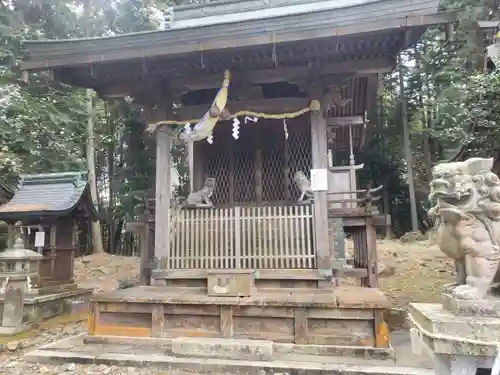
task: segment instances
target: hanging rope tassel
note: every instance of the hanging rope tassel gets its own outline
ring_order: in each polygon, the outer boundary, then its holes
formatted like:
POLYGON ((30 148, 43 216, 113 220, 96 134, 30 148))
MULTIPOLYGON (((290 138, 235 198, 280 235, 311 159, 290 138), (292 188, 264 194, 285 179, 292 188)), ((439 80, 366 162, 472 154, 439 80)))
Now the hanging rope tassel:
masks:
POLYGON ((288 135, 287 124, 286 119, 284 119, 283 122, 284 130, 285 140, 288 140, 289 134, 288 135))

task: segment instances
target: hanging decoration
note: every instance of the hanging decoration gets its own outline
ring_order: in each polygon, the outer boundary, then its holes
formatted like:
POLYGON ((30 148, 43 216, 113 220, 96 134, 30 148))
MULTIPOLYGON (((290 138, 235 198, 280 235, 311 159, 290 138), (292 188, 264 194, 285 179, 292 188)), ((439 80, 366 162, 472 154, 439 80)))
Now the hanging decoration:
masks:
MULTIPOLYGON (((278 113, 266 113, 258 112, 247 110, 243 110, 227 116, 225 119, 229 119, 237 117, 246 117, 254 119, 273 119, 277 120, 282 119, 290 119, 298 117, 312 111, 318 111, 321 107, 321 103, 317 100, 312 100, 307 107, 305 107, 297 111, 292 112, 278 113)), ((182 125, 186 123, 186 121, 168 120, 150 124, 147 130, 150 133, 154 133, 159 126, 166 125, 182 125)), ((191 119, 187 121, 191 123, 200 121, 197 119, 191 119)))
POLYGON ((239 117, 244 117, 244 123, 252 122, 255 123, 260 119, 290 119, 298 117, 312 111, 318 111, 321 107, 321 103, 317 100, 313 100, 305 107, 299 110, 292 112, 278 113, 274 114, 243 110, 232 114, 227 110, 226 106, 228 98, 228 89, 230 81, 230 73, 227 69, 224 74, 224 80, 210 108, 201 119, 193 119, 181 121, 173 120, 165 120, 150 124, 147 130, 150 133, 154 133, 159 126, 168 125, 185 125, 178 137, 182 140, 194 142, 207 139, 212 132, 217 122, 223 120, 235 119, 239 117), (194 127, 191 129, 190 123, 195 123, 194 127))
POLYGON ((213 138, 213 133, 210 133, 206 139, 209 144, 213 144, 214 136, 213 138))
POLYGON ((180 139, 186 142, 190 141, 193 142, 199 141, 207 138, 212 132, 216 124, 224 113, 228 113, 225 109, 228 97, 228 89, 230 81, 230 73, 227 69, 224 74, 224 79, 220 88, 210 108, 200 120, 190 120, 181 122, 179 121, 162 121, 152 124, 148 127, 148 132, 154 132, 158 126, 165 125, 177 125, 194 122, 195 124, 192 130, 188 132, 182 132, 178 135, 180 139))
POLYGON ((239 139, 239 128, 240 122, 236 116, 233 121, 233 126, 232 135, 234 139, 239 139))
POLYGON ((288 140, 288 136, 289 136, 288 132, 286 119, 284 119, 283 122, 284 130, 285 140, 288 140))

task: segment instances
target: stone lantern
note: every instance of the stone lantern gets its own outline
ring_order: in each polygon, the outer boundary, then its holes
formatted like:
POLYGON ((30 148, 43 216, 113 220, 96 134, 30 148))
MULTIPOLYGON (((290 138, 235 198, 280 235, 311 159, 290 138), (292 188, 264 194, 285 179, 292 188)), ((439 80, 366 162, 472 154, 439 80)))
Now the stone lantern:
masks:
POLYGON ((17 239, 13 248, 8 249, 0 254, 0 297, 3 301, 1 312, 1 316, 0 335, 12 335, 21 332, 30 328, 30 325, 24 323, 25 317, 24 305, 25 295, 36 293, 36 289, 33 289, 34 283, 38 285, 39 277, 39 263, 43 256, 36 252, 24 248, 24 244, 21 239, 17 239))
POLYGON ((13 248, 7 249, 3 252, 0 253, 0 294, 4 294, 8 286, 14 286, 19 287, 24 286, 24 293, 31 294, 36 294, 36 290, 32 289, 37 286, 39 279, 39 264, 43 256, 37 252, 24 248, 24 244, 22 239, 18 238, 15 242, 13 248))

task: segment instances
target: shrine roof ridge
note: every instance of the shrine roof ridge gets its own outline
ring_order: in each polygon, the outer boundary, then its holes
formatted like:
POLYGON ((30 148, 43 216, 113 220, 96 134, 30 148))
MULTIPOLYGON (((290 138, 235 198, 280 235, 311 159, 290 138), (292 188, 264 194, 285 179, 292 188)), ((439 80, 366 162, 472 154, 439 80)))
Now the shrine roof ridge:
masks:
POLYGON ((276 18, 291 15, 303 14, 336 9, 353 7, 370 3, 382 2, 385 0, 270 0, 227 0, 223 1, 215 1, 177 6, 173 7, 170 11, 170 28, 193 27, 197 27, 214 24, 224 24, 249 20, 276 18))
POLYGON ((83 200, 90 200, 89 187, 88 183, 85 178, 86 172, 67 172, 60 173, 21 175, 18 186, 11 200, 0 207, 0 220, 16 220, 28 216, 61 216, 69 213, 83 200))

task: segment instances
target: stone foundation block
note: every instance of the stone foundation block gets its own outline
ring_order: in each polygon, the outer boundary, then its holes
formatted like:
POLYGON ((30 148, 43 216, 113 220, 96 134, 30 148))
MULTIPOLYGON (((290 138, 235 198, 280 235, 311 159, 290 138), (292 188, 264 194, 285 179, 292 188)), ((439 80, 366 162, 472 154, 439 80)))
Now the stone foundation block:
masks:
POLYGON ((500 298, 489 295, 485 299, 477 300, 463 300, 457 299, 450 294, 445 293, 442 297, 443 308, 457 315, 466 316, 491 317, 500 318, 500 298))
POLYGON ((273 356, 273 342, 265 340, 226 339, 214 338, 202 338, 180 337, 172 339, 172 352, 177 355, 187 356, 221 358, 235 359, 258 360, 262 361, 271 360, 273 356))

